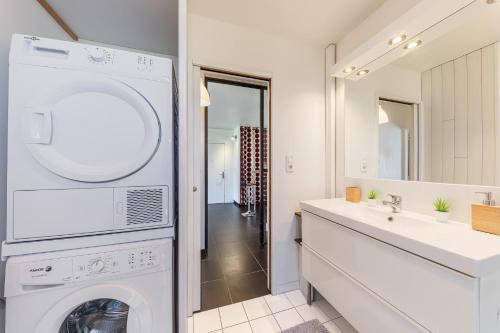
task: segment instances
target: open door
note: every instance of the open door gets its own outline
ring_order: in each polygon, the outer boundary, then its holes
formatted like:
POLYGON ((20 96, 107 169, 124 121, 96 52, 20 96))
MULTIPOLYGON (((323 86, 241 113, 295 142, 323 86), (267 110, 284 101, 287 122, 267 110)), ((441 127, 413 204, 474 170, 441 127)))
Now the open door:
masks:
POLYGON ((188 285, 188 317, 194 312, 201 310, 201 250, 203 249, 201 236, 204 226, 204 215, 203 200, 205 193, 203 178, 204 168, 204 151, 203 147, 204 137, 204 125, 202 127, 205 109, 200 106, 200 95, 201 69, 197 66, 193 66, 192 77, 192 100, 191 107, 188 113, 188 132, 189 138, 193 140, 189 145, 190 149, 189 156, 190 159, 189 164, 192 168, 189 172, 189 183, 192 190, 192 196, 189 205, 190 217, 188 231, 188 285))

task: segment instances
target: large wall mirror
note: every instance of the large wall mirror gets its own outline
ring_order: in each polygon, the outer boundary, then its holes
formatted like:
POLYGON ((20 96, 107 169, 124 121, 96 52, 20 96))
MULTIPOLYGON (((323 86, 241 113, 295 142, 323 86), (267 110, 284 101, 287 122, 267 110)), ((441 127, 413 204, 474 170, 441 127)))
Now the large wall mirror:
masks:
POLYGON ((500 1, 478 0, 416 36, 401 36, 403 41, 383 56, 352 73, 345 81, 345 168, 347 177, 422 181, 448 183, 500 186, 500 21, 500 1))

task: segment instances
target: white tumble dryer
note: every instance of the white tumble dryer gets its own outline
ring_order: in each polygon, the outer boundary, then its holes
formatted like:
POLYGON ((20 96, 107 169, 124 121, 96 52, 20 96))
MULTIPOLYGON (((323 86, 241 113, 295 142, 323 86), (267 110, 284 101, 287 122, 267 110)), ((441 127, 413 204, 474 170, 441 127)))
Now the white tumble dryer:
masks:
POLYGON ((92 248, 12 257, 8 259, 6 267, 6 333, 71 333, 86 332, 119 333, 173 333, 172 262, 172 239, 158 240, 92 248))
POLYGON ((110 48, 15 34, 12 39, 9 70, 7 243, 108 233, 173 226, 174 195, 174 130, 176 103, 176 90, 171 59, 110 48))

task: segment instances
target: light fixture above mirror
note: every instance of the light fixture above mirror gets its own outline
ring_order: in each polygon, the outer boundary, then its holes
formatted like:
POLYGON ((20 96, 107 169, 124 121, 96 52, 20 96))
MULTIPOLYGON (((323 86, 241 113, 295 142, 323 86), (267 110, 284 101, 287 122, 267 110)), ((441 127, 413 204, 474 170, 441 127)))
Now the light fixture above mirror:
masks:
POLYGON ((405 45, 404 49, 409 50, 415 49, 416 48, 422 44, 422 42, 421 40, 417 40, 415 41, 410 42, 406 45, 405 45))
POLYGON ((389 45, 393 46, 396 45, 400 44, 402 42, 407 38, 406 34, 403 33, 399 35, 394 37, 389 40, 389 45))
POLYGON ((357 67, 351 66, 348 67, 343 70, 344 73, 349 73, 353 72, 356 68, 357 67))
POLYGON ((358 76, 364 76, 368 74, 369 72, 369 70, 365 69, 361 70, 356 73, 358 76))

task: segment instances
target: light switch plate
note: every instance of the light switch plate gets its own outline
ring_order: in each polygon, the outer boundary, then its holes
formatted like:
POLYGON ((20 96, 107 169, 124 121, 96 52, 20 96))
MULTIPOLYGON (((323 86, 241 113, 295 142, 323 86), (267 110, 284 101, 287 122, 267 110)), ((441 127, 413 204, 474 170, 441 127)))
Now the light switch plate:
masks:
POLYGON ((363 173, 367 173, 368 165, 368 163, 366 159, 362 159, 360 162, 360 172, 363 173))
POLYGON ((294 171, 294 165, 293 156, 291 155, 287 155, 286 158, 286 172, 289 173, 293 173, 294 171))

